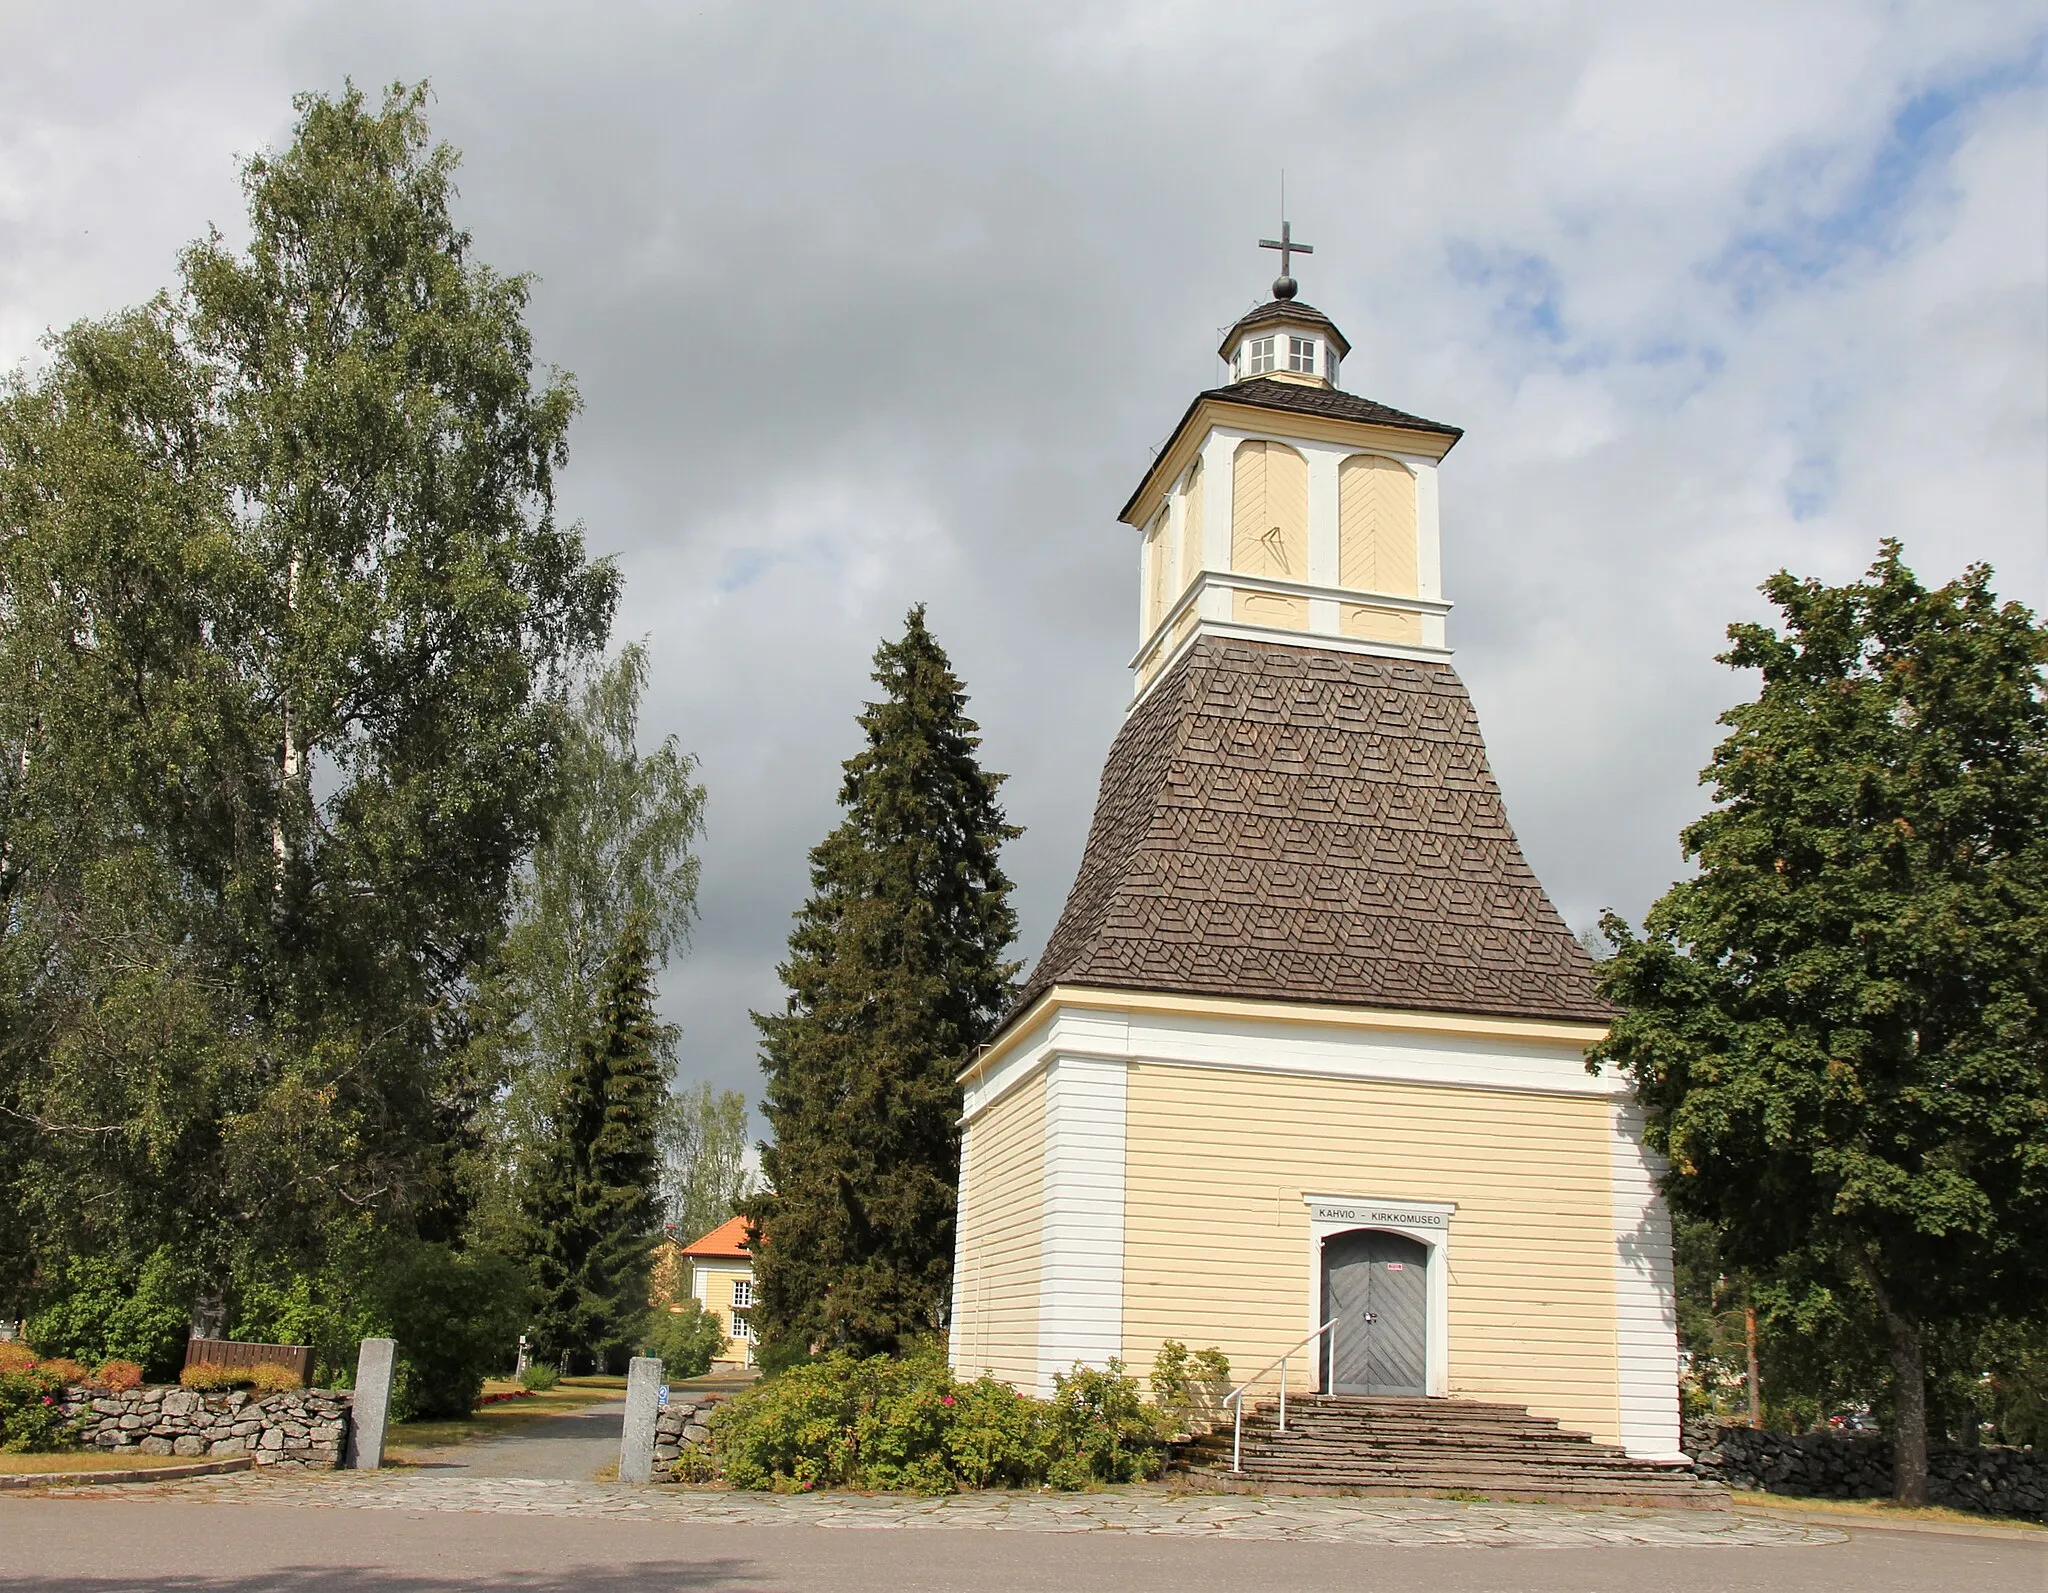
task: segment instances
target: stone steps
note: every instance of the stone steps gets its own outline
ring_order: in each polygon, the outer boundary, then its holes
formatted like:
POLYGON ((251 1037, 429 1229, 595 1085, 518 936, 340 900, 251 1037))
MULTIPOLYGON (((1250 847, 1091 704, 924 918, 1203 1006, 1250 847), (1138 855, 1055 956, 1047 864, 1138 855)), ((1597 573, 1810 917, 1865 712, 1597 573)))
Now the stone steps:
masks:
POLYGON ((1289 1402, 1287 1432, 1277 1431, 1277 1404, 1263 1404, 1246 1413, 1240 1471, 1231 1471, 1232 1435, 1228 1424, 1181 1447, 1178 1458, 1190 1473, 1213 1485, 1237 1490, 1367 1494, 1472 1493, 1500 1499, 1725 1508, 1726 1493, 1701 1481, 1689 1466, 1640 1460, 1519 1407, 1473 1401, 1310 1396, 1289 1402))

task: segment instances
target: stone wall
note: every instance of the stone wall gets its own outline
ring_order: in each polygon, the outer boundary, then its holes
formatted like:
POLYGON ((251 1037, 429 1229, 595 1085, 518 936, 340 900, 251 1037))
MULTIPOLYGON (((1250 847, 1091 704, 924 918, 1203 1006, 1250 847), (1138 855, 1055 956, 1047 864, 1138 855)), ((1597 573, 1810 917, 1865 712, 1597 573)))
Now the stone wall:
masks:
POLYGON ((257 1397, 245 1391, 204 1393, 175 1386, 150 1385, 117 1394, 78 1386, 66 1390, 65 1414, 81 1423, 81 1443, 103 1451, 199 1457, 253 1455, 256 1465, 324 1469, 339 1468, 346 1452, 353 1395, 345 1391, 297 1390, 257 1397))
MULTIPOLYGON (((1816 1433, 1792 1436, 1743 1427, 1687 1422, 1683 1446, 1705 1477, 1737 1489, 1793 1496, 1833 1498, 1890 1498, 1894 1490, 1890 1438, 1872 1434, 1816 1433)), ((2048 1520, 2048 1457, 2035 1449, 1930 1445, 1928 1501, 1955 1509, 2048 1520)))
POLYGON ((679 1470, 688 1477, 687 1463, 680 1469, 677 1464, 687 1451, 702 1451, 709 1438, 708 1419, 714 1408, 728 1396, 721 1394, 708 1394, 680 1401, 674 1400, 657 1414, 653 1468, 653 1477, 657 1482, 677 1480, 679 1470))

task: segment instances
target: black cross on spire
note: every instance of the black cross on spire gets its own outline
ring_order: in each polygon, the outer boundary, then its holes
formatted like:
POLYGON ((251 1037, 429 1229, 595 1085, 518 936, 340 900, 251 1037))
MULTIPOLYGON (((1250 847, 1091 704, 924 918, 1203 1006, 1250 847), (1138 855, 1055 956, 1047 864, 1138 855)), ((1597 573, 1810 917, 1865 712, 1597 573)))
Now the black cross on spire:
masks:
POLYGON ((1280 240, 1260 240, 1260 247, 1279 251, 1281 258, 1281 274, 1274 282, 1272 291, 1277 300, 1291 300, 1298 290, 1298 285, 1290 274, 1291 256, 1295 254, 1307 255, 1314 253, 1313 246, 1294 242, 1291 237, 1291 225, 1283 218, 1280 240))

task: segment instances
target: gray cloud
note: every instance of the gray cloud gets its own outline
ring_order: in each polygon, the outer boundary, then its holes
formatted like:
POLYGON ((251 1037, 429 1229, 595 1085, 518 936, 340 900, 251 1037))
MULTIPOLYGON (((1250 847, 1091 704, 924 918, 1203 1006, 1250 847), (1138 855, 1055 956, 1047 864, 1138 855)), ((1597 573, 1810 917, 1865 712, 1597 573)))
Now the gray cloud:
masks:
POLYGON ((1282 167, 1298 232, 1318 246, 1299 274, 1357 344, 1345 385, 1469 428, 1444 477, 1452 634, 1529 856, 1575 924, 1610 904, 1634 917, 1680 869, 1675 832, 1704 802, 1693 779, 1741 682, 1711 662, 1727 620, 1760 612, 1754 585, 1777 565, 1842 579, 1896 533, 1930 579, 1989 558, 2011 596, 2048 599, 2042 51, 2048 8, 1755 3, 1615 9, 1554 4, 542 7, 71 8, 0 21, 0 359, 29 358, 39 329, 147 295, 206 220, 235 230, 234 156, 284 136, 291 90, 432 77, 437 130, 465 151, 462 214, 486 260, 539 274, 533 316, 540 355, 575 372, 587 402, 566 487, 568 506, 629 576, 621 633, 650 637, 655 671, 647 724, 700 752, 711 797, 701 925, 664 987, 692 1072, 754 1091, 749 1009, 778 1000, 773 967, 832 806, 874 643, 922 599, 969 685, 1023 839, 1011 852, 1030 951, 1049 929, 1079 851, 1135 639, 1135 543, 1112 515, 1193 391, 1216 380, 1215 331, 1264 293, 1282 167))

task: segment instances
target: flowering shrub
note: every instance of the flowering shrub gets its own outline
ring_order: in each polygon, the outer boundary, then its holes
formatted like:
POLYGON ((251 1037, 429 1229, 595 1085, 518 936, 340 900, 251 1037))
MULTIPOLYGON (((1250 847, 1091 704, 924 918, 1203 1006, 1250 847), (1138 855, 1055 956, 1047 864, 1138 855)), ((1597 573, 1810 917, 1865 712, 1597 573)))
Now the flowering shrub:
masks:
POLYGON ((38 1364, 38 1357, 29 1345, 16 1340, 0 1341, 0 1374, 30 1370, 38 1364))
POLYGON ((1156 1475, 1164 1455, 1160 1421, 1119 1365, 1059 1375, 1053 1400, 1035 1400, 990 1377, 958 1382, 939 1353, 926 1351, 901 1359, 833 1354, 757 1384, 717 1410, 711 1419, 714 1455, 734 1487, 794 1492, 831 1487, 903 1489, 926 1493, 999 1486, 1085 1487, 1097 1482, 1124 1482, 1156 1475))
POLYGON ((0 1371, 0 1451, 15 1453, 57 1449, 72 1441, 74 1434, 61 1406, 65 1381, 39 1365, 0 1371))
POLYGON ((293 1369, 274 1363, 260 1363, 246 1366, 195 1365, 186 1367, 180 1374, 179 1382, 185 1388, 203 1391, 221 1391, 244 1388, 263 1394, 291 1391, 303 1387, 301 1377, 293 1369))
POLYGON ((133 1361, 108 1360, 89 1379, 91 1386, 116 1393, 124 1392, 140 1387, 144 1380, 143 1368, 133 1361))

